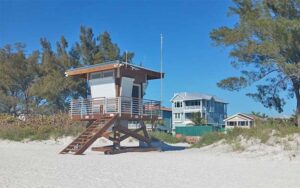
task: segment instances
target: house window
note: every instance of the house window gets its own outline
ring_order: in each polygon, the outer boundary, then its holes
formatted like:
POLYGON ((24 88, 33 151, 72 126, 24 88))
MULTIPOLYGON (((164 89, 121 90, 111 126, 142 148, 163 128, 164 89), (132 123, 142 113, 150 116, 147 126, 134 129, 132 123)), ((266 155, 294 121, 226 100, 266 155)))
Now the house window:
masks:
POLYGON ((104 79, 106 77, 113 77, 114 76, 114 72, 112 71, 104 71, 103 74, 104 79))
POLYGON ((226 125, 232 126, 236 126, 236 122, 234 121, 230 121, 226 123, 228 124, 226 125))
POLYGON ((179 113, 175 113, 174 115, 175 117, 173 118, 177 119, 180 119, 181 118, 181 114, 179 113))
POLYGON ((101 78, 101 72, 96 72, 98 73, 92 73, 90 79, 97 79, 101 78))
POLYGON ((186 106, 200 106, 200 101, 198 100, 194 100, 192 101, 187 101, 185 102, 186 106))
POLYGON ((113 77, 114 76, 114 72, 112 71, 104 71, 100 72, 92 73, 91 72, 90 79, 96 79, 109 77, 113 77))
POLYGON ((178 108, 182 107, 182 102, 175 102, 175 108, 178 108))
POLYGON ((245 126, 246 124, 246 122, 244 121, 239 121, 238 124, 240 126, 245 126))

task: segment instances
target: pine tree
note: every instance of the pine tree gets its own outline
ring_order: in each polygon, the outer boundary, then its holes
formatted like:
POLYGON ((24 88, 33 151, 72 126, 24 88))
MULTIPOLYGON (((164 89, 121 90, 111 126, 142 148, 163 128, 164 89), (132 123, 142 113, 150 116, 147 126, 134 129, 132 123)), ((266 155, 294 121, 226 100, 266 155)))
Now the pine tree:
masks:
POLYGON ((31 110, 30 108, 35 98, 30 94, 30 90, 34 81, 37 77, 37 69, 38 59, 39 55, 38 52, 34 52, 27 57, 25 55, 24 51, 25 45, 18 43, 13 48, 8 45, 0 50, 0 112, 10 113, 16 115, 22 113, 29 114, 31 110))
POLYGON ((230 56, 235 58, 231 65, 241 71, 241 75, 227 78, 218 83, 219 87, 233 91, 237 91, 248 86, 255 84, 258 92, 246 94, 255 100, 262 103, 266 108, 275 108, 278 112, 282 112, 285 102, 285 98, 281 95, 283 91, 287 91, 289 97, 295 97, 297 102, 296 107, 298 126, 300 126, 300 54, 300 0, 234 0, 234 6, 230 8, 230 15, 235 15, 239 18, 238 22, 232 27, 228 27, 224 26, 213 30, 210 35, 216 45, 220 45, 230 47, 230 56))
MULTIPOLYGON (((82 26, 81 25, 80 32, 80 42, 75 44, 74 50, 79 56, 79 57, 81 64, 85 65, 89 65, 103 63, 108 61, 121 60, 125 62, 126 58, 125 51, 121 56, 120 51, 118 45, 113 43, 109 33, 108 32, 104 32, 101 34, 96 38, 94 36, 93 30, 90 28, 86 28, 82 26)), ((131 63, 135 53, 129 52, 127 54, 127 61, 131 63)))
MULTIPOLYGON (((69 99, 74 98, 86 97, 86 81, 76 77, 66 77, 65 73, 68 69, 87 65, 101 63, 112 60, 125 60, 125 55, 120 56, 120 50, 117 45, 113 43, 108 32, 99 35, 96 39, 91 28, 80 27, 80 43, 76 43, 73 47, 69 49, 67 40, 63 37, 56 44, 56 50, 53 50, 49 41, 45 37, 40 40, 42 51, 35 51, 26 56, 24 52, 26 46, 22 44, 17 44, 13 47, 9 45, 0 48, 0 112, 8 113, 16 115, 22 113, 28 114, 31 113, 55 113, 59 111, 66 111, 68 108, 68 103, 69 99)), ((130 52, 126 54, 128 62, 131 62, 134 54, 130 52)))
POLYGON ((32 93, 36 96, 43 99, 42 101, 47 107, 48 113, 54 113, 58 111, 66 111, 68 108, 68 98, 73 97, 78 97, 83 95, 83 89, 81 89, 82 85, 82 81, 74 78, 65 76, 65 71, 70 68, 78 66, 79 62, 72 58, 67 51, 68 44, 65 38, 63 36, 60 41, 57 45, 57 53, 53 52, 50 42, 45 39, 41 39, 42 50, 41 54, 42 58, 39 70, 40 74, 38 81, 33 85, 32 93))

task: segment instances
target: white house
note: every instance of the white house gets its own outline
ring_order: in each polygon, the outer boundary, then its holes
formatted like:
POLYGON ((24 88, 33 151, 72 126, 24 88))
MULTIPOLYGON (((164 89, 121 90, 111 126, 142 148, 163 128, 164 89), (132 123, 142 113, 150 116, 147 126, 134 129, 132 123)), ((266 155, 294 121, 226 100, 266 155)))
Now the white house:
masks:
POLYGON ((254 126, 254 119, 255 121, 254 116, 241 113, 238 113, 229 117, 224 120, 225 124, 225 128, 231 128, 238 127, 249 128, 254 126))
POLYGON ((176 126, 185 126, 189 124, 193 124, 192 117, 194 113, 199 113, 201 118, 203 118, 208 124, 219 125, 224 125, 224 120, 227 116, 227 103, 220 99, 215 96, 199 93, 191 93, 183 92, 181 93, 175 93, 171 100, 172 104, 172 128, 174 131, 176 126))

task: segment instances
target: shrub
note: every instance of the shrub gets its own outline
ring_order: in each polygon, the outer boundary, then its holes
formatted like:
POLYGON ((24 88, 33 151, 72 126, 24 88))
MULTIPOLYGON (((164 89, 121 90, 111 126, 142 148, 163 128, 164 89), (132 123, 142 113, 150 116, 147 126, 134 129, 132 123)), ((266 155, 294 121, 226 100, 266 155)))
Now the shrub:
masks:
POLYGON ((192 145, 192 147, 201 147, 209 145, 217 142, 225 138, 225 134, 220 132, 209 132, 211 133, 207 133, 202 136, 198 142, 192 145))
POLYGON ((204 134, 197 143, 192 146, 195 147, 201 147, 215 143, 223 139, 227 143, 231 145, 235 151, 239 151, 244 150, 243 146, 241 144, 241 138, 248 139, 252 139, 252 138, 260 140, 261 143, 266 143, 269 139, 272 136, 285 137, 296 133, 300 133, 300 128, 296 127, 289 121, 274 119, 269 119, 265 121, 257 121, 255 127, 249 129, 247 128, 235 128, 228 130, 226 134, 221 133, 219 132, 215 132, 204 134))
POLYGON ((164 132, 154 131, 155 132, 150 132, 149 134, 152 139, 155 139, 163 141, 169 143, 174 143, 185 142, 185 138, 184 137, 178 138, 177 138, 174 136, 170 134, 164 132))
POLYGON ((56 114, 51 116, 45 116, 41 115, 29 117, 26 118, 26 121, 22 121, 12 116, 2 115, 0 117, 0 139, 5 139, 17 141, 21 141, 25 139, 34 140, 46 140, 52 138, 56 139, 60 137, 67 136, 76 136, 85 129, 81 123, 72 121, 67 114, 56 114))
POLYGON ((249 129, 245 128, 235 128, 231 130, 228 130, 226 136, 226 141, 230 143, 235 141, 239 136, 241 136, 246 139, 255 138, 255 139, 259 139, 262 143, 266 143, 270 137, 273 130, 267 127, 259 126, 257 126, 249 129))

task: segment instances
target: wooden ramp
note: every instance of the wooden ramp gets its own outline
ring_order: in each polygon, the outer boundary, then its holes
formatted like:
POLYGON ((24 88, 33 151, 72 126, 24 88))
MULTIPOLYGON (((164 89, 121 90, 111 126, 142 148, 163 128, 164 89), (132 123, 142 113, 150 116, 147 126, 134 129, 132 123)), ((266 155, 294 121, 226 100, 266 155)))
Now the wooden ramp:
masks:
POLYGON ((81 154, 99 138, 99 137, 106 136, 106 132, 114 122, 117 118, 118 114, 113 116, 103 116, 98 119, 90 120, 87 129, 81 134, 70 144, 59 153, 61 154, 72 153, 76 155, 80 155, 81 154))

